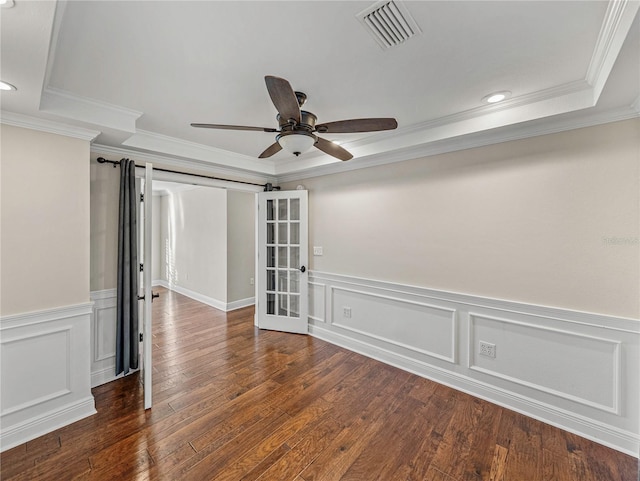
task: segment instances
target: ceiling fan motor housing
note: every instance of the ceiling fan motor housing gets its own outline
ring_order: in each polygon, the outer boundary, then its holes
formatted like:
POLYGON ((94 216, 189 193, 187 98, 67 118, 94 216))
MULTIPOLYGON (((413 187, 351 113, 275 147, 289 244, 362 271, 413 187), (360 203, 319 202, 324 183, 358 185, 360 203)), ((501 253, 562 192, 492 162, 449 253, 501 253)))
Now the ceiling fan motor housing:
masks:
POLYGON ((293 123, 288 119, 283 119, 279 113, 276 117, 281 131, 303 131, 314 132, 317 119, 316 115, 308 111, 300 110, 300 123, 293 123))

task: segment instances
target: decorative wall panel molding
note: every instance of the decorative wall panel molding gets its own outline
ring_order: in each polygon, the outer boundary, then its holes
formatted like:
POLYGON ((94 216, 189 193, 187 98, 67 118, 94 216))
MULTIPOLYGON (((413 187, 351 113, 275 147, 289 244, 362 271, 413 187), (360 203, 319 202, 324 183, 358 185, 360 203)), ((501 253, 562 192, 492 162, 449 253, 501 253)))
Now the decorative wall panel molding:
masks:
POLYGON ((484 373, 608 412, 620 415, 619 391, 621 386, 621 342, 528 323, 469 313, 469 369, 484 373), (500 355, 493 359, 480 355, 477 348, 482 341, 502 346, 500 355), (596 389, 592 382, 595 378, 600 381, 596 389))
POLYGON ((346 288, 331 286, 332 326, 375 340, 385 342, 404 350, 444 360, 451 363, 456 363, 457 330, 456 325, 456 310, 449 308, 389 295, 346 288), (349 309, 346 316, 344 309, 349 309))
POLYGON ((326 289, 326 285, 322 283, 309 282, 309 318, 315 322, 325 322, 325 311, 326 289))
POLYGON ((312 271, 309 277, 310 306, 309 331, 314 336, 514 410, 637 457, 640 449, 640 320, 534 305, 336 274, 312 271))
POLYGON ((117 301, 115 288, 105 290, 91 292, 91 297, 94 303, 94 307, 91 319, 91 386, 94 387, 101 385, 121 377, 115 375, 115 355, 116 333, 116 305, 117 301))
POLYGON ((90 322, 93 303, 88 303, 36 312, 1 317, 0 322, 0 345, 2 389, 0 393, 0 450, 5 450, 95 413, 94 401, 90 389, 90 322))

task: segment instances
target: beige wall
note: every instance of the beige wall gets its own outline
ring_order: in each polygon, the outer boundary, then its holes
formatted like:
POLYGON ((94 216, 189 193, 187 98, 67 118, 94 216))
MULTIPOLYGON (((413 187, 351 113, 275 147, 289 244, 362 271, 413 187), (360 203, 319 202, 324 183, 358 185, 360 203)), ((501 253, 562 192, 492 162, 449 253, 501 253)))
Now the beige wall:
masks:
MULTIPOLYGON (((639 223, 640 119, 489 146, 345 173, 308 179, 302 182, 310 191, 310 246, 323 246, 324 256, 311 258, 311 269, 490 297, 633 318, 640 317, 638 294, 640 287, 639 223)), ((291 189, 301 181, 282 186, 291 189)))
POLYGON ((2 124, 0 128, 1 140, 1 270, 0 278, 1 290, 0 311, 3 316, 89 302, 89 142, 82 140, 2 124))
POLYGON ((176 285, 220 301, 227 302, 227 250, 226 241, 227 233, 226 216, 227 202, 225 190, 206 187, 197 187, 162 197, 163 212, 162 217, 165 227, 161 228, 161 241, 164 245, 161 263, 162 277, 172 285, 176 285))
POLYGON ((91 179, 90 188, 91 245, 91 280, 90 287, 92 292, 107 289, 115 289, 117 285, 117 265, 118 237, 117 232, 119 209, 119 187, 120 169, 107 165, 98 164, 95 160, 96 156, 92 155, 92 160, 90 164, 91 179))
POLYGON ((255 297, 255 286, 250 284, 250 279, 255 276, 255 194, 235 191, 227 191, 227 250, 228 254, 227 275, 227 301, 231 302, 255 297))

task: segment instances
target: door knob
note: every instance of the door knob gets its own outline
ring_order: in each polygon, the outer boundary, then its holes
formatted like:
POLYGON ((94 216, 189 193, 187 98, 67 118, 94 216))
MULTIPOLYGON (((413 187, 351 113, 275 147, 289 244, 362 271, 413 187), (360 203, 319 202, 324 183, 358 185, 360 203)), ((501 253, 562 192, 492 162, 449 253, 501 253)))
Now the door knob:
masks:
POLYGON ((301 266, 303 267, 300 267, 300 271, 303 273, 306 271, 306 267, 305 266, 301 266))

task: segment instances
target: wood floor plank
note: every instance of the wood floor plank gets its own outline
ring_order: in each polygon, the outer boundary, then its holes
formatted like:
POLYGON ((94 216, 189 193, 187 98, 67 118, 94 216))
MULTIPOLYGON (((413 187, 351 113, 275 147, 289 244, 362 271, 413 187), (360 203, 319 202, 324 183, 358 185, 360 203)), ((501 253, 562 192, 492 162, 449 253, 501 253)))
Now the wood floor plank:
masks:
POLYGON ((145 412, 139 372, 93 389, 97 414, 0 454, 0 476, 3 481, 118 480, 321 481, 342 480, 374 481, 638 481, 638 460, 535 420, 309 336, 259 330, 253 324, 253 307, 225 313, 165 289, 159 289, 161 296, 154 304, 154 408, 145 412))

